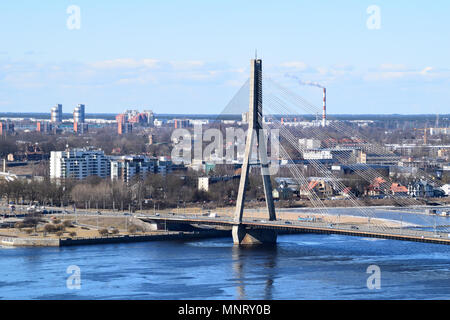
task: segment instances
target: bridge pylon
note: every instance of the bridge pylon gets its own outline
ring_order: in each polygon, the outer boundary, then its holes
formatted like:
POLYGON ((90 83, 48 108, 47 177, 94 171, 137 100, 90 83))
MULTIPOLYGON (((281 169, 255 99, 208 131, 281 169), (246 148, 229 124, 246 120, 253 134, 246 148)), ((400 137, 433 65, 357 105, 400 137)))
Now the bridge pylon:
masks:
POLYGON ((251 153, 253 149, 254 138, 256 135, 257 147, 257 155, 260 164, 267 209, 269 214, 269 220, 276 220, 276 216, 272 193, 272 187, 268 167, 268 162, 266 146, 262 123, 263 119, 262 96, 262 59, 251 59, 250 92, 248 122, 248 129, 242 168, 235 212, 234 220, 235 224, 232 231, 233 239, 234 244, 244 245, 271 243, 275 243, 277 238, 277 234, 275 230, 255 229, 248 229, 242 224, 245 198, 245 192, 248 182, 249 166, 251 153))

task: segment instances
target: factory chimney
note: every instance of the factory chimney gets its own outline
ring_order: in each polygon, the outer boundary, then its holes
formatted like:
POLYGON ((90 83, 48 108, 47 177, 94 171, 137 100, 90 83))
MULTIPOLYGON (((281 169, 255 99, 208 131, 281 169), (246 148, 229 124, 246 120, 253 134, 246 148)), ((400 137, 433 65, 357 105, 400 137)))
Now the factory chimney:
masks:
POLYGON ((323 88, 323 111, 322 122, 322 126, 325 127, 326 125, 326 88, 323 88))

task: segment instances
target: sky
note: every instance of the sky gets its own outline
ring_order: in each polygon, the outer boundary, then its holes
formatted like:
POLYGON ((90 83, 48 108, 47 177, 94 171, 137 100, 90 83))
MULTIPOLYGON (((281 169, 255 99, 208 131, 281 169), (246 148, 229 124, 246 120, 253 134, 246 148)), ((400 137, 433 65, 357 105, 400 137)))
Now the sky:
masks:
POLYGON ((53 105, 61 103, 65 112, 70 113, 77 104, 84 103, 88 113, 118 113, 128 109, 151 109, 156 113, 219 114, 248 77, 250 60, 257 54, 263 61, 264 73, 275 81, 289 88, 315 105, 321 106, 322 93, 319 88, 300 84, 292 76, 303 81, 313 81, 327 87, 328 112, 334 114, 419 114, 450 113, 450 0, 421 1, 415 0, 371 0, 313 1, 291 0, 267 1, 239 0, 130 0, 126 1, 48 0, 2 0, 0 4, 0 112, 48 112, 53 105), (68 10, 73 6, 80 9, 79 20, 76 11, 68 10))

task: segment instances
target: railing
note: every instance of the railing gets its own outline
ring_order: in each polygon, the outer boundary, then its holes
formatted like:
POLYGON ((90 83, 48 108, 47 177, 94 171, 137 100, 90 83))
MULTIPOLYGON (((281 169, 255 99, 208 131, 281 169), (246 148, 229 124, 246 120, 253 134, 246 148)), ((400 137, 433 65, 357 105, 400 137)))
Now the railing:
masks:
MULTIPOLYGON (((417 230, 411 230, 407 228, 397 227, 378 227, 375 225, 368 226, 351 224, 328 223, 319 221, 315 222, 294 221, 288 220, 266 221, 259 219, 244 219, 243 224, 257 228, 278 229, 290 230, 295 231, 301 229, 315 229, 318 231, 337 234, 342 233, 359 236, 369 236, 390 237, 402 239, 422 240, 450 244, 450 234, 444 232, 417 230)), ((165 214, 154 215, 136 216, 136 218, 165 221, 167 222, 172 221, 176 223, 183 222, 187 223, 198 224, 202 223, 216 225, 221 224, 230 226, 235 224, 232 219, 214 218, 201 215, 190 214, 189 217, 165 214)))

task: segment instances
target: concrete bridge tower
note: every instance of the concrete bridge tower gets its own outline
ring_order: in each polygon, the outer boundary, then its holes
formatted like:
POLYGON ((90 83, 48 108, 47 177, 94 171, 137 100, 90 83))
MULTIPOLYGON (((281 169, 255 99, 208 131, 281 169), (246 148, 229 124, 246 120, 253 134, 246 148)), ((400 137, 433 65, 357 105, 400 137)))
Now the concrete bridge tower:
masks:
POLYGON ((251 59, 250 92, 248 122, 248 130, 245 149, 245 153, 242 167, 234 220, 235 224, 232 230, 234 244, 243 244, 245 245, 269 243, 275 243, 277 238, 277 234, 275 230, 255 229, 250 229, 242 225, 245 197, 245 191, 248 181, 249 165, 251 153, 254 141, 254 136, 256 135, 258 159, 261 166, 261 171, 267 208, 269 215, 269 220, 276 220, 275 209, 272 194, 272 187, 269 172, 266 145, 266 140, 264 136, 262 123, 263 119, 262 100, 262 59, 251 59))

